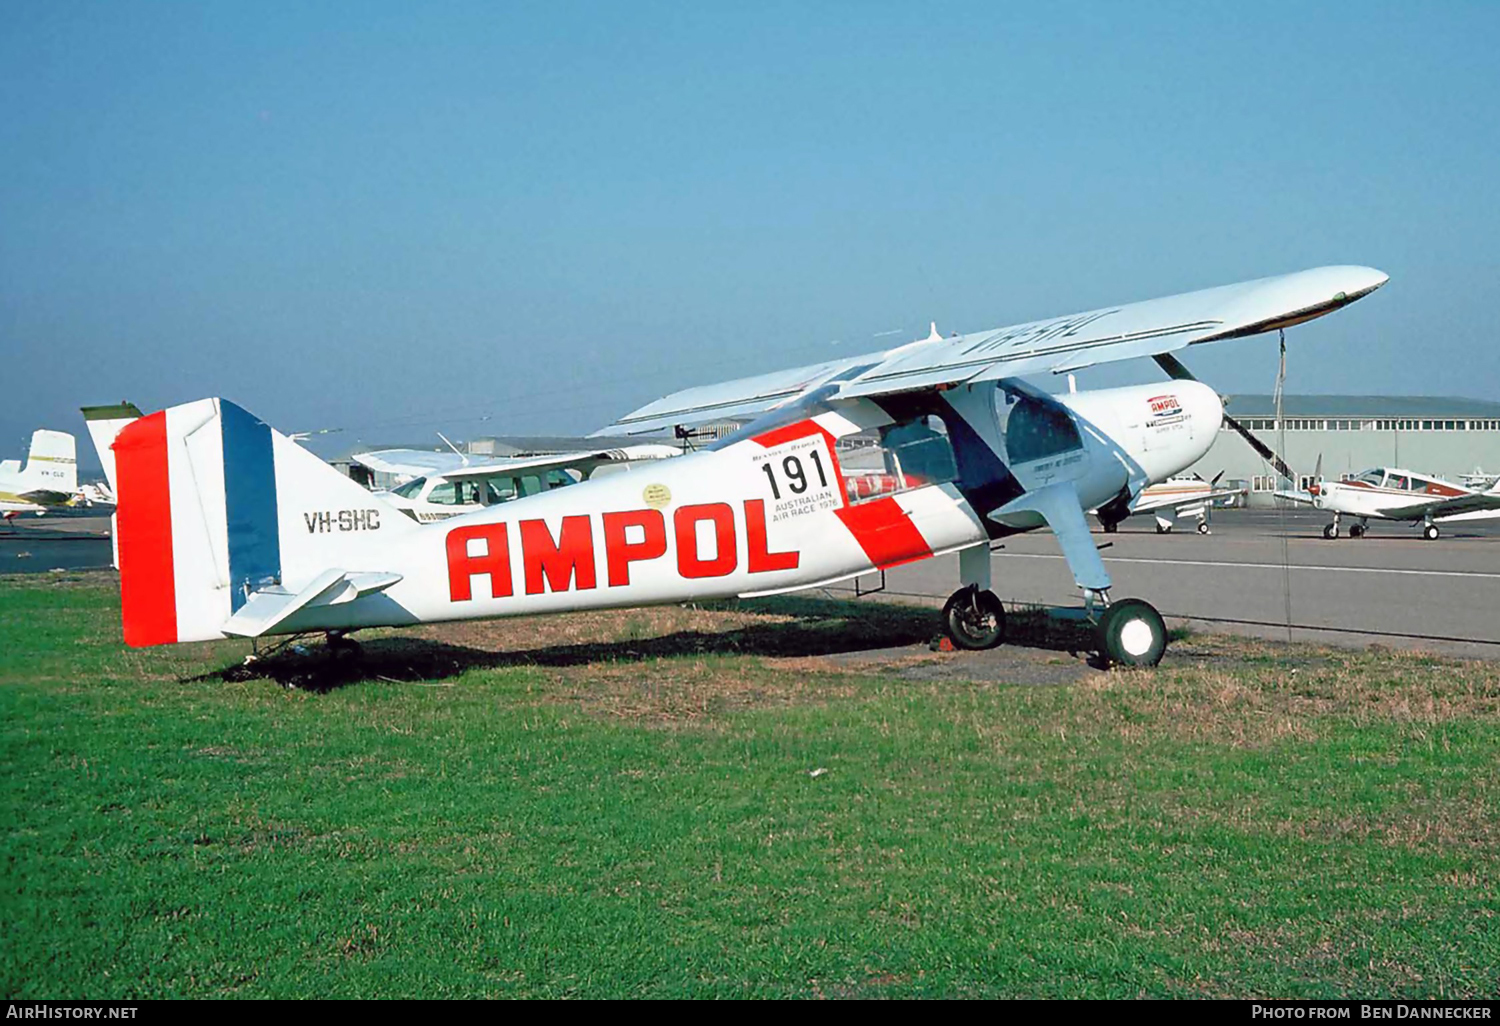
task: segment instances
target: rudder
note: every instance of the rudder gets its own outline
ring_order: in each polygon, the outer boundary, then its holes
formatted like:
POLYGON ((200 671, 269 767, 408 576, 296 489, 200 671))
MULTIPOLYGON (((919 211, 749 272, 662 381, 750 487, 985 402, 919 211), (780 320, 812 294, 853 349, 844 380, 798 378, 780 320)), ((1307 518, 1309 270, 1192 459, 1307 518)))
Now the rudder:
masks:
POLYGON ((327 464, 237 405, 215 398, 174 407, 128 423, 112 441, 118 494, 117 533, 125 639, 132 647, 224 638, 223 624, 258 591, 277 588, 298 589, 328 569, 378 570, 384 542, 417 526, 327 464))

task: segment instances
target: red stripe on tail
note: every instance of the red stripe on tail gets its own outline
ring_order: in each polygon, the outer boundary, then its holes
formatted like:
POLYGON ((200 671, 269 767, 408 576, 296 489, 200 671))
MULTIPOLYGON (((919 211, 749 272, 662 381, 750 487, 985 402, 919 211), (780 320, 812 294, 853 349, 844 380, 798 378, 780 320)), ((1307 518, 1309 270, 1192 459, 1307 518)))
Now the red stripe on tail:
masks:
POLYGON ((173 643, 177 641, 177 630, 167 443, 166 411, 162 411, 130 423, 114 441, 118 488, 117 525, 125 642, 134 647, 173 643))

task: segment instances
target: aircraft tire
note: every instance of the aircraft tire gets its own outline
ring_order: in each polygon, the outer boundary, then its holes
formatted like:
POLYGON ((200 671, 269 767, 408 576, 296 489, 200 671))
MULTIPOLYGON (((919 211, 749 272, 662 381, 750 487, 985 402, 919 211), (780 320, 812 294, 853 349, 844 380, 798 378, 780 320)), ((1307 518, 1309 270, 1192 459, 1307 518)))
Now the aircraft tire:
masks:
POLYGON ((1123 599, 1108 606, 1100 618, 1097 628, 1100 654, 1109 665, 1145 667, 1158 665, 1165 652, 1168 641, 1164 622, 1158 611, 1147 602, 1137 599, 1123 599))
POLYGON ((1206 535, 1210 534, 1210 529, 1207 522, 1200 522, 1197 526, 1197 532, 1201 535, 1206 535))
POLYGON ((1349 529, 1349 534, 1350 538, 1362 538, 1366 530, 1363 526, 1356 524, 1349 529))
POLYGON ((1004 641, 1006 623, 1003 605, 995 594, 988 590, 976 592, 969 588, 963 588, 951 595, 943 610, 943 623, 945 631, 956 647, 968 650, 983 650, 996 647, 1004 641))
POLYGON ((1323 529, 1323 537, 1329 540, 1336 539, 1339 534, 1337 526, 1333 524, 1327 524, 1323 529))
POLYGON ((1441 533, 1439 527, 1435 524, 1427 524, 1423 530, 1423 535, 1425 539, 1430 541, 1438 539, 1441 533))

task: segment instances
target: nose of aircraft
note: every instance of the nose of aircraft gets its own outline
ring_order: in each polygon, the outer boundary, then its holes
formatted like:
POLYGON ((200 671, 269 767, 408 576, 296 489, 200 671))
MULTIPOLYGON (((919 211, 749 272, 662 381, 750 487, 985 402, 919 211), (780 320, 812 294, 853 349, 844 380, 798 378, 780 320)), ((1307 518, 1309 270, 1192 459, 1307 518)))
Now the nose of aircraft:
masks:
POLYGON ((1222 425, 1224 409, 1222 399, 1214 389, 1198 381, 1182 381, 1177 384, 1178 397, 1191 418, 1195 436, 1211 440, 1222 425))

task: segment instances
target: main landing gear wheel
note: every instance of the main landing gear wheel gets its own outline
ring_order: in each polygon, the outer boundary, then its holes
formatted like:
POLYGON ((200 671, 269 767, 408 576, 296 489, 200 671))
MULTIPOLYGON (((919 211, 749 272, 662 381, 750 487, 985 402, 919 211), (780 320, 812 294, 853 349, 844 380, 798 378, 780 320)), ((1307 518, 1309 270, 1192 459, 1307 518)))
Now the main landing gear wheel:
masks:
POLYGON ((943 610, 943 623, 946 632, 956 647, 969 650, 981 650, 995 647, 1003 642, 1005 630, 1005 612, 1000 600, 990 591, 980 591, 972 587, 959 590, 950 597, 943 610))
POLYGON ((1339 527, 1335 524, 1327 524, 1323 530, 1323 537, 1330 540, 1335 539, 1339 536, 1339 527))
POLYGON ((1429 523, 1424 526, 1423 531, 1424 538, 1429 541, 1438 539, 1440 535, 1440 530, 1436 524, 1429 523))
POLYGON ((1159 523, 1156 527, 1156 533, 1161 534, 1167 534, 1172 532, 1172 526, 1164 526, 1159 523))
POLYGON ((1200 535, 1210 535, 1210 530, 1209 525, 1205 522, 1199 522, 1196 529, 1200 535))
POLYGON ((1108 606, 1099 619, 1097 628, 1100 653, 1110 665, 1149 667, 1159 663, 1167 647, 1167 635, 1164 621, 1155 608, 1145 601, 1137 599, 1123 599, 1108 606))
POLYGON ((1356 539, 1362 537, 1366 532, 1366 528, 1362 525, 1357 524, 1350 527, 1349 532, 1349 536, 1356 539))

